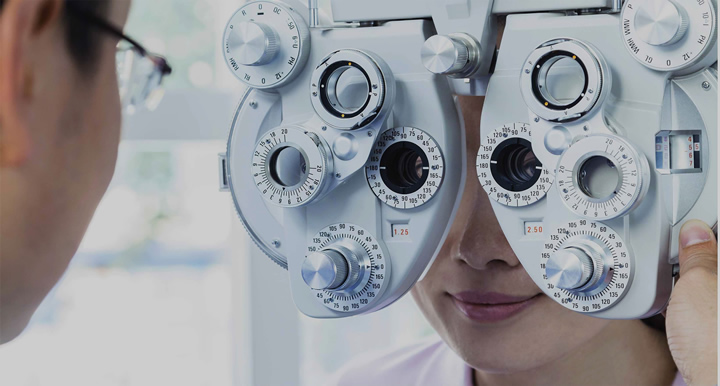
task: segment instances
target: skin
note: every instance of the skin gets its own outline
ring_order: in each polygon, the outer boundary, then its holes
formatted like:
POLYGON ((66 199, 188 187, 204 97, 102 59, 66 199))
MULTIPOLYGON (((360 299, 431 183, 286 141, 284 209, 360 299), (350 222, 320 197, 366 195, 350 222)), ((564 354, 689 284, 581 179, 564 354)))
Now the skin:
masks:
MULTIPOLYGON (((544 297, 522 268, 505 239, 486 197, 470 168, 461 209, 443 249, 424 280, 417 284, 412 294, 431 323, 449 345, 475 369, 475 384, 558 384, 557 374, 562 374, 565 384, 670 384, 677 366, 690 384, 711 384, 716 378, 717 244, 706 225, 692 221, 681 237, 682 244, 693 244, 681 250, 681 273, 667 312, 667 337, 637 321, 606 321, 573 313, 544 297), (518 295, 540 295, 536 304, 511 318, 491 325, 478 325, 468 320, 454 306, 447 293, 473 289, 518 295)), ((65 271, 112 176, 119 141, 120 115, 114 62, 116 40, 104 37, 96 73, 81 72, 66 51, 60 15, 62 0, 8 0, 0 16, 0 344, 15 338, 25 327, 35 309, 65 271)), ((482 99, 460 98, 468 129, 479 127, 482 99)), ((115 1, 107 18, 114 26, 123 27, 130 5, 129 1, 115 1)), ((468 132, 468 164, 473 165, 479 139, 475 131, 468 132)))
MULTIPOLYGON (((118 40, 101 33, 102 38, 97 65, 93 71, 82 70, 70 55, 66 45, 62 14, 63 0, 8 0, 0 14, 0 343, 10 341, 22 332, 36 308, 62 275, 77 249, 98 204, 113 175, 120 135, 121 115, 115 69, 115 51, 118 40)), ((130 5, 130 1, 114 1, 105 19, 120 28, 124 25, 130 5)))
POLYGON ((717 273, 717 245, 710 229, 700 222, 692 221, 685 226, 698 230, 694 241, 705 240, 681 251, 681 274, 667 312, 667 336, 639 320, 608 320, 593 318, 568 310, 543 294, 523 268, 506 239, 491 207, 488 196, 476 178, 474 165, 480 139, 478 133, 483 97, 459 97, 466 123, 468 175, 459 210, 446 241, 426 276, 412 290, 413 297, 430 323, 446 343, 474 370, 475 385, 528 385, 532 384, 601 385, 670 385, 679 369, 689 384, 714 384, 716 377, 717 273), (500 322, 478 322, 469 318, 458 309, 450 294, 468 290, 498 293, 525 297, 538 296, 529 307, 500 322))

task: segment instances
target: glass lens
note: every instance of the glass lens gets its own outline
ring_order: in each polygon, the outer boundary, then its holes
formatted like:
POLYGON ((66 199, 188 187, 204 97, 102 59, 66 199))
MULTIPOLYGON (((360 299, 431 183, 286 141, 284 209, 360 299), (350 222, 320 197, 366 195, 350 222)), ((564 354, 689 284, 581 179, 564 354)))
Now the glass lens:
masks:
POLYGON ((156 63, 149 57, 140 53, 136 48, 122 48, 118 50, 116 58, 118 82, 121 103, 123 107, 124 112, 131 114, 142 108, 153 110, 157 107, 164 93, 160 86, 163 76, 162 72, 156 63))

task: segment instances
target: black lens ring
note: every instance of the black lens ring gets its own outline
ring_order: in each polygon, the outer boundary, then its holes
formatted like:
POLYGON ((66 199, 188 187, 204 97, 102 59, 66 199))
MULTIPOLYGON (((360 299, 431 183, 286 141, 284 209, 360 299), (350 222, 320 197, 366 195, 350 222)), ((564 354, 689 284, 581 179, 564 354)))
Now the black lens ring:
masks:
POLYGON ((394 192, 403 195, 414 193, 424 185, 429 175, 429 161, 424 151, 417 145, 411 142, 405 141, 399 141, 388 147, 383 153, 380 160, 380 176, 387 187, 394 192), (420 158, 422 162, 422 175, 415 181, 408 181, 411 179, 406 177, 407 172, 406 157, 412 154, 417 154, 420 158))
POLYGON ((531 77, 532 87, 532 91, 537 100, 544 106, 553 110, 566 110, 572 108, 582 101, 588 90, 589 79, 587 69, 582 60, 576 55, 570 52, 562 50, 553 51, 540 58, 535 65, 531 77), (584 76, 584 83, 583 90, 579 96, 571 103, 563 105, 558 105, 549 101, 543 96, 538 83, 539 75, 540 71, 547 62, 560 56, 567 57, 572 59, 579 64, 582 69, 584 76))
POLYGON ((339 61, 330 65, 324 70, 319 83, 320 90, 319 94, 321 103, 325 110, 337 118, 346 119, 353 118, 361 114, 369 104, 370 100, 370 94, 369 92, 363 105, 351 113, 347 113, 341 112, 334 107, 330 102, 327 95, 328 89, 327 84, 329 79, 336 70, 343 67, 354 68, 360 70, 366 80, 368 87, 372 84, 368 75, 362 67, 349 61, 339 61))
POLYGON ((491 156, 490 169, 493 178, 504 190, 515 192, 522 192, 532 187, 538 180, 542 173, 542 164, 536 157, 533 169, 533 175, 527 179, 514 170, 516 165, 511 165, 506 158, 508 158, 508 152, 516 154, 519 150, 526 149, 532 153, 532 146, 530 142, 523 138, 514 137, 505 140, 496 146, 491 156))

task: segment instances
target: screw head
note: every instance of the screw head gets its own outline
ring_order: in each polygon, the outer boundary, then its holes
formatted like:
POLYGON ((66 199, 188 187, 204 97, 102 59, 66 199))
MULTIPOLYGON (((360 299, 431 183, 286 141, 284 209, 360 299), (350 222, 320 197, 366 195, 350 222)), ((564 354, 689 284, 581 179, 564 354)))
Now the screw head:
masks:
POLYGON ((534 122, 539 122, 540 118, 539 120, 539 117, 535 117, 534 120, 534 122))
POLYGON ((252 100, 249 102, 249 106, 253 108, 257 108, 258 104, 258 102, 254 100, 252 100))
POLYGON ((327 130, 327 126, 322 126, 321 129, 322 131, 326 131, 327 130))
POLYGON ((335 177, 339 179, 340 178, 343 176, 339 173, 337 173, 336 172, 335 177))
POLYGON ((708 90, 709 90, 711 86, 709 82, 707 81, 703 81, 702 86, 703 89, 708 90))
POLYGON ((279 248, 281 245, 281 244, 280 240, 276 239, 275 238, 272 242, 272 244, 275 248, 279 248))
POLYGON ((373 136, 373 132, 372 131, 368 131, 367 133, 368 137, 372 137, 373 136))

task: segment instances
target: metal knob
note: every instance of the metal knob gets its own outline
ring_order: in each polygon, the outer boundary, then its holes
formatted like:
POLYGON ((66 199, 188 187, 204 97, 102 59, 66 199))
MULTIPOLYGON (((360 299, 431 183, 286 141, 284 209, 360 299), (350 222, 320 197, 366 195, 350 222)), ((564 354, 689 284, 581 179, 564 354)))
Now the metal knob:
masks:
POLYGON ((431 72, 436 74, 449 75, 460 73, 468 66, 470 58, 470 47, 463 41, 453 36, 435 35, 426 40, 421 51, 421 59, 424 66, 431 72))
POLYGON ((235 52, 235 56, 240 64, 250 66, 258 66, 268 63, 273 60, 280 48, 278 35, 272 28, 264 24, 255 22, 239 22, 233 29, 228 39, 229 49, 235 52))
POLYGON ((309 287, 313 289, 334 289, 340 287, 347 280, 349 268, 347 261, 343 255, 334 250, 327 249, 322 251, 313 253, 308 256, 303 263, 301 270, 302 278, 309 287))
POLYGON ((688 18, 684 8, 680 6, 671 0, 648 0, 637 10, 634 21, 635 27, 639 37, 648 44, 655 46, 663 46, 670 45, 680 40, 684 35, 688 28, 688 18))
POLYGON ((579 288, 585 285, 591 278, 593 274, 593 259, 582 250, 577 248, 569 247, 558 251, 550 257, 546 264, 545 269, 549 282, 557 287, 569 290, 579 288))

